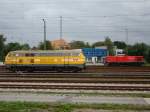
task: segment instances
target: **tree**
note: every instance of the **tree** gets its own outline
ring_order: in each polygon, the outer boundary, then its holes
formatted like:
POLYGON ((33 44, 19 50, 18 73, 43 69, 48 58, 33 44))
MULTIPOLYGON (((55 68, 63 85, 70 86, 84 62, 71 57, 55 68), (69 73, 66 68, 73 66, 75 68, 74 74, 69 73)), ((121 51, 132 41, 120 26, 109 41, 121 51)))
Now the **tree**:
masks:
POLYGON ((30 48, 31 47, 27 44, 23 44, 22 46, 21 44, 21 49, 24 50, 29 50, 30 48))
POLYGON ((19 43, 15 42, 16 43, 8 43, 5 48, 5 50, 8 54, 9 51, 21 50, 21 45, 19 43))
POLYGON ((150 62, 150 47, 144 43, 137 43, 132 46, 128 47, 128 54, 131 55, 140 56, 144 56, 145 60, 148 62, 150 62))
POLYGON ((107 47, 108 51, 109 51, 109 55, 114 55, 114 47, 113 43, 109 37, 106 37, 104 42, 107 47))
POLYGON ((131 47, 129 49, 129 53, 128 51, 129 55, 133 55, 142 56, 146 57, 146 56, 148 52, 148 46, 144 43, 137 43, 135 44, 131 47))
POLYGON ((86 41, 85 46, 87 48, 91 48, 91 46, 88 41, 87 43, 86 41))
POLYGON ((71 49, 79 49, 84 48, 88 45, 86 44, 82 41, 73 41, 70 43, 71 49))
MULTIPOLYGON (((46 49, 48 50, 52 50, 53 49, 50 41, 46 40, 46 49)), ((40 42, 38 46, 38 49, 43 50, 44 50, 44 43, 42 42, 40 42)))
POLYGON ((0 35, 0 61, 3 61, 4 57, 5 44, 6 38, 5 39, 3 35, 0 35))
POLYGON ((105 42, 101 41, 97 42, 96 42, 91 46, 96 47, 101 46, 105 46, 105 42))
POLYGON ((150 63, 150 46, 149 48, 146 59, 147 62, 150 63))
POLYGON ((29 50, 30 48, 31 47, 27 44, 25 44, 21 45, 20 43, 16 42, 14 43, 8 43, 5 47, 5 55, 7 55, 7 53, 11 51, 22 50, 29 50))
POLYGON ((38 50, 39 49, 35 46, 34 46, 30 49, 34 50, 38 50))
POLYGON ((125 42, 121 41, 114 41, 113 43, 115 47, 116 45, 118 49, 126 49, 127 46, 125 42))
POLYGON ((113 43, 109 37, 107 37, 106 36, 105 41, 102 41, 96 42, 91 46, 95 47, 102 46, 106 46, 109 52, 109 55, 114 55, 114 47, 113 43))

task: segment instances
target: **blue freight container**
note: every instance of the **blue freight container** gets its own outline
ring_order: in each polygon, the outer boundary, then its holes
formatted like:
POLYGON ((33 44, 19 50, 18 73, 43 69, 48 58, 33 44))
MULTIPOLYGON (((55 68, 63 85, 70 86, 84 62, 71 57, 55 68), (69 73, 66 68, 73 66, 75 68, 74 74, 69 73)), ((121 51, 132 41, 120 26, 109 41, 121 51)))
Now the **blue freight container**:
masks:
POLYGON ((107 56, 107 49, 93 48, 83 48, 82 50, 86 58, 97 57, 103 57, 107 56))

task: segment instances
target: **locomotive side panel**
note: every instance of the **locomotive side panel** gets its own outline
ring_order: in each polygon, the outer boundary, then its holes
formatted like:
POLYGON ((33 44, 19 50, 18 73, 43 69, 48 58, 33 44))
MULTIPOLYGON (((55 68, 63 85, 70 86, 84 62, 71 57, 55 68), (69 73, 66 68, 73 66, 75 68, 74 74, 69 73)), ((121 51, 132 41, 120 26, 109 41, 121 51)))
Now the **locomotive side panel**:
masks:
POLYGON ((55 52, 46 53, 48 52, 41 53, 43 52, 33 52, 29 51, 31 52, 12 52, 15 54, 13 58, 11 55, 6 56, 5 63, 7 65, 9 69, 27 70, 27 69, 32 70, 36 69, 37 70, 58 70, 56 69, 63 71, 63 69, 76 69, 80 70, 84 68, 85 68, 85 58, 81 51, 80 54, 78 51, 77 53, 66 51, 69 53, 60 52, 59 50, 58 54, 55 50, 55 52), (12 60, 14 60, 13 62, 12 64, 12 60))

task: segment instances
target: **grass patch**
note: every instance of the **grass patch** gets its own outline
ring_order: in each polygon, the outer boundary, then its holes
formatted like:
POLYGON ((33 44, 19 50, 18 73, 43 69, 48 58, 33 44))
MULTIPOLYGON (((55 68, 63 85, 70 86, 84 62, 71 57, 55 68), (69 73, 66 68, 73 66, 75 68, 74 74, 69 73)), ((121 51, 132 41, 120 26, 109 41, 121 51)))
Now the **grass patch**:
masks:
POLYGON ((136 110, 141 111, 148 110, 149 112, 150 108, 150 105, 135 105, 119 104, 73 104, 57 103, 41 103, 25 102, 0 102, 0 112, 71 112, 75 109, 95 109, 112 110, 132 110, 136 111, 136 110))
POLYGON ((72 110, 77 109, 94 109, 92 110, 96 109, 99 110, 97 109, 106 110, 117 110, 115 111, 119 110, 128 111, 126 110, 130 111, 128 110, 133 111, 148 111, 150 110, 150 106, 148 105, 134 105, 120 104, 62 104, 58 105, 58 111, 55 112, 72 112, 72 110), (63 107, 67 107, 66 106, 70 108, 67 110, 63 107))
POLYGON ((35 103, 21 102, 0 102, 0 112, 29 112, 27 111, 31 112, 28 110, 33 110, 40 109, 44 110, 45 108, 47 110, 49 107, 49 105, 45 103, 35 103))
POLYGON ((70 107, 74 108, 85 109, 96 109, 111 110, 142 110, 140 111, 146 110, 150 110, 150 106, 148 105, 135 105, 121 104, 74 104, 70 107))
POLYGON ((73 105, 69 104, 61 104, 57 105, 57 108, 55 110, 55 112, 72 112, 73 108, 73 105))

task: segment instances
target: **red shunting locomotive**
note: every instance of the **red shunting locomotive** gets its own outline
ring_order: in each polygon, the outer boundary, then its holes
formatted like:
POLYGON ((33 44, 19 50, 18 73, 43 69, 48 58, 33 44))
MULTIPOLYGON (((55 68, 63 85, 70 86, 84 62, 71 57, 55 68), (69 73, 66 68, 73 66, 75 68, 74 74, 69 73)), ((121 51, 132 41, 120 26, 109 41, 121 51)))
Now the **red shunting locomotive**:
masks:
POLYGON ((115 65, 129 65, 138 66, 142 66, 144 63, 144 57, 142 56, 106 56, 105 61, 104 63, 106 63, 104 64, 110 66, 115 65))

